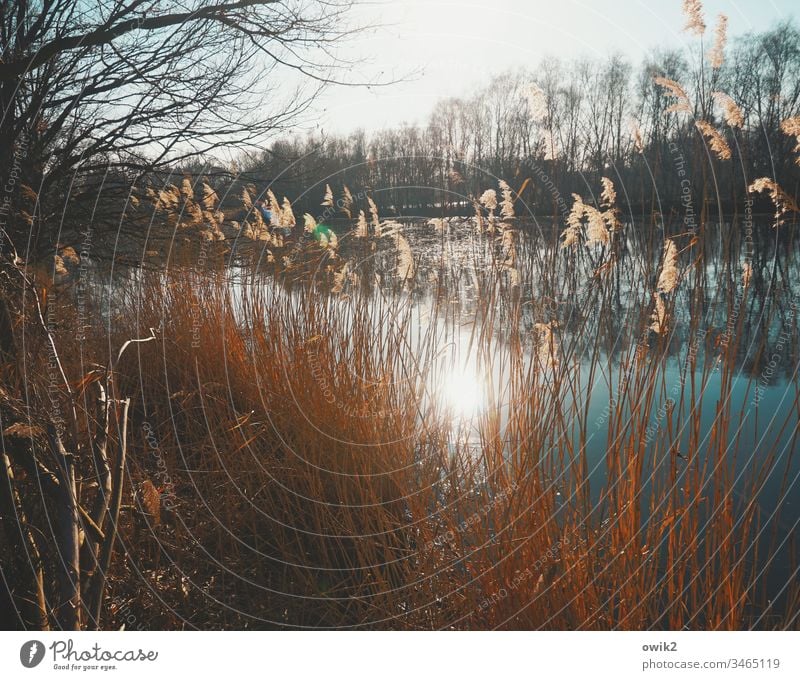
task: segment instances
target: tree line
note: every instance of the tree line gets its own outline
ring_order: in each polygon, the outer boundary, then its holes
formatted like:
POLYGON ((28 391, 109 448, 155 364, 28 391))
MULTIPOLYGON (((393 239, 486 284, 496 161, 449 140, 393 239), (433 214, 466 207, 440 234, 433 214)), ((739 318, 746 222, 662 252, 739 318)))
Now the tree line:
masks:
POLYGON ((796 195, 800 173, 796 161, 797 117, 800 112, 800 31, 788 20, 765 32, 745 34, 726 45, 725 25, 717 28, 712 47, 703 36, 691 50, 655 49, 638 65, 616 53, 601 60, 545 58, 535 68, 504 72, 467 97, 442 99, 424 122, 371 132, 360 130, 348 134, 292 136, 279 139, 260 152, 243 159, 237 170, 244 178, 269 185, 275 193, 287 195, 301 210, 315 212, 326 185, 370 191, 384 212, 433 214, 471 210, 470 199, 501 178, 509 181, 534 213, 565 213, 571 203, 570 193, 588 194, 601 176, 611 177, 624 191, 622 205, 634 216, 680 210, 686 198, 687 177, 699 218, 701 209, 742 207, 747 187, 756 177, 773 176, 789 194, 796 195))

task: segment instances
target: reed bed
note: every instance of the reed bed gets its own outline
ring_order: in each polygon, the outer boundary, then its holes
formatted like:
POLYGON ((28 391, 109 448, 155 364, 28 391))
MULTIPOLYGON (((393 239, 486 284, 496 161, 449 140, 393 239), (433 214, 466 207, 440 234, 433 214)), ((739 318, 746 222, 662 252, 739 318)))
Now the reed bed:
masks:
POLYGON ((742 434, 746 410, 732 395, 747 354, 753 391, 775 335, 751 332, 757 303, 757 324, 785 312, 789 292, 762 301, 752 293, 771 273, 758 265, 745 277, 736 257, 726 260, 727 285, 713 288, 729 324, 723 334, 707 318, 711 270, 703 238, 678 233, 665 244, 627 233, 604 186, 605 211, 580 205, 562 241, 521 237, 513 216, 486 194, 471 246, 476 304, 466 319, 457 302, 466 277, 464 263, 442 256, 425 282, 432 295, 419 297, 424 269, 409 261, 400 225, 359 222, 338 248, 371 254, 370 241, 385 240, 401 274, 377 284, 367 258, 347 260, 327 243, 309 242, 295 265, 279 273, 261 257, 233 269, 211 258, 202 269, 173 259, 163 271, 139 271, 97 305, 104 324, 70 355, 101 363, 112 347, 153 327, 159 342, 137 346, 118 368, 117 391, 131 397, 130 501, 108 601, 112 627, 132 614, 149 627, 472 629, 724 629, 797 627, 798 590, 790 578, 779 592, 765 585, 779 555, 783 572, 796 576, 793 522, 760 510, 766 481, 783 478, 776 507, 792 492, 798 404, 796 375, 780 412, 751 439, 742 434), (482 385, 481 408, 467 419, 437 396, 442 377, 468 362, 482 385), (156 510, 143 500, 155 489, 156 510), (603 437, 602 457, 590 455, 603 437))
MULTIPOLYGON (((329 229, 267 189, 268 225, 247 187, 241 186, 241 210, 225 209, 211 184, 185 179, 131 196, 149 220, 146 243, 123 242, 128 260, 140 244, 144 263, 71 287, 89 271, 73 247, 59 246, 50 270, 28 277, 16 255, 0 263, 16 294, 4 294, 0 362, 3 463, 3 562, 22 546, 32 551, 2 578, 28 576, 22 605, 36 604, 32 627, 180 628, 681 630, 797 629, 800 624, 800 592, 796 540, 800 405, 796 201, 769 177, 747 183, 747 196, 761 192, 774 203, 773 225, 743 237, 738 224, 710 224, 707 182, 698 214, 681 188, 682 221, 676 226, 654 212, 635 228, 623 219, 613 181, 602 176, 596 196, 573 196, 571 211, 544 224, 517 217, 521 197, 504 181, 471 197, 474 217, 434 219, 420 227, 380 218, 374 197, 344 189, 339 202, 326 184, 323 216, 345 215, 348 229, 329 229), (53 424, 60 409, 69 414, 68 452, 53 424), (90 395, 102 383, 101 409, 90 395)), ((666 111, 690 118, 709 160, 729 161, 746 119, 731 95, 707 89, 701 64, 698 94, 717 106, 729 132, 702 118, 683 85, 659 74, 654 81, 672 101, 666 111)), ((714 75, 724 65, 727 19, 720 14, 708 63, 714 75)), ((701 37, 706 30, 701 3, 686 1, 684 30, 701 37)), ((534 119, 544 122, 548 96, 534 83, 526 97, 534 119)), ((784 134, 800 139, 796 116, 780 123, 784 134)), ((552 163, 558 159, 552 130, 543 131, 552 163)), ((634 120, 633 147, 644 153, 641 131, 634 120)))

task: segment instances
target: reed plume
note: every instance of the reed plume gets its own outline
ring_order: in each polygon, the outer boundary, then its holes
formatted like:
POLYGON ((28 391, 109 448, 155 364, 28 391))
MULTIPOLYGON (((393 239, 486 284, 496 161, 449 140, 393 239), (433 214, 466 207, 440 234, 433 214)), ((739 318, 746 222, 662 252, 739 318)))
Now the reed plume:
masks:
POLYGON ((181 188, 181 196, 183 201, 182 208, 182 226, 187 227, 196 227, 202 225, 205 217, 202 208, 195 200, 192 185, 189 179, 185 178, 182 183, 181 188))
POLYGON ((512 219, 515 217, 513 193, 511 187, 503 180, 499 180, 499 186, 501 193, 502 199, 500 204, 501 210, 500 212, 501 216, 507 219, 512 219))
POLYGON ((677 81, 661 76, 657 76, 653 79, 655 83, 666 90, 666 94, 677 101, 673 104, 666 108, 666 112, 677 112, 692 113, 692 107, 687 94, 682 86, 677 81))
POLYGON ((635 151, 640 154, 644 152, 644 143, 641 128, 637 120, 631 117, 628 124, 635 151))
POLYGON ((280 218, 279 223, 281 227, 292 228, 296 225, 296 222, 291 203, 287 197, 284 197, 280 213, 280 218))
POLYGON ((202 197, 200 202, 204 210, 209 211, 213 211, 219 203, 219 199, 217 194, 213 188, 207 183, 203 181, 202 186, 202 197))
POLYGON ((472 201, 477 232, 481 234, 484 230, 484 223, 482 211, 479 202, 473 199, 472 201))
POLYGON ((536 335, 536 356, 541 366, 552 369, 556 369, 560 364, 560 354, 558 344, 553 330, 558 327, 557 321, 551 321, 547 323, 538 322, 534 324, 533 328, 536 335))
POLYGON ((782 131, 789 136, 794 136, 796 144, 793 151, 798 154, 795 159, 796 164, 800 165, 800 116, 793 116, 782 121, 780 126, 782 131))
POLYGON ((349 267, 347 262, 345 262, 341 269, 333 273, 333 285, 330 292, 334 294, 339 294, 343 291, 344 285, 347 279, 349 267))
POLYGON ((501 250, 504 256, 504 266, 515 267, 516 257, 516 231, 503 224, 503 228, 499 239, 501 246, 501 250))
POLYGON ((491 189, 486 189, 482 194, 479 199, 480 204, 491 213, 497 208, 497 196, 495 190, 491 189))
POLYGON ((409 281, 413 278, 415 269, 411 247, 403 235, 398 233, 395 237, 396 244, 398 252, 398 276, 404 282, 409 281))
POLYGON ((746 262, 743 264, 742 277, 743 288, 748 288, 750 284, 752 277, 753 272, 751 262, 746 262))
POLYGON ((744 124, 744 117, 743 113, 732 97, 725 93, 720 91, 714 91, 712 95, 717 104, 722 108, 723 114, 723 118, 728 126, 734 128, 742 128, 744 124))
POLYGON ((345 185, 343 188, 343 195, 341 201, 341 207, 342 211, 346 214, 349 219, 352 219, 353 199, 352 195, 348 187, 345 185))
POLYGON ((610 241, 610 234, 606 224, 606 219, 604 214, 592 206, 584 205, 585 215, 587 219, 586 232, 586 245, 605 244, 610 241))
POLYGON ((651 316, 651 322, 650 329, 660 335, 665 334, 668 330, 668 322, 665 304, 660 294, 657 292, 653 294, 654 302, 654 309, 651 316))
POLYGON ((251 195, 247 187, 243 187, 242 191, 241 198, 242 205, 245 210, 249 212, 253 210, 253 204, 251 195))
POLYGON ((578 194, 573 194, 574 202, 567 219, 567 228, 563 234, 562 248, 574 245, 578 242, 578 235, 585 223, 585 245, 604 244, 610 242, 610 233, 606 225, 607 216, 595 207, 586 204, 578 194))
POLYGON ((332 190, 329 184, 326 184, 324 196, 321 205, 324 207, 334 207, 334 198, 332 190))
POLYGON ((545 93, 541 87, 536 83, 530 83, 526 90, 525 95, 528 105, 528 110, 532 118, 537 121, 543 120, 547 114, 547 98, 545 93))
POLYGON ((380 222, 378 210, 377 205, 371 197, 368 197, 367 199, 370 216, 372 223, 373 229, 376 236, 380 236, 380 222))
POLYGON ((573 205, 570 212, 567 217, 567 226, 565 230, 562 234, 563 240, 561 244, 561 248, 567 248, 577 246, 580 242, 584 212, 584 205, 581 196, 577 194, 573 194, 573 205))
POLYGON ((672 239, 665 239, 663 259, 661 270, 657 284, 657 290, 664 293, 670 293, 676 288, 678 280, 678 253, 676 245, 672 239))
POLYGON ((190 201, 194 199, 194 192, 192 184, 190 178, 184 177, 181 183, 180 190, 180 195, 184 201, 190 201))
POLYGON ((774 228, 783 224, 785 215, 791 212, 799 212, 798 207, 794 199, 783 191, 783 189, 773 180, 766 177, 762 177, 751 183, 747 190, 759 193, 766 192, 770 197, 775 207, 774 222, 774 228))
POLYGON ((338 237, 334 230, 330 230, 327 234, 327 246, 329 250, 333 251, 337 251, 339 246, 338 237))
POLYGON ((354 236, 357 238, 368 238, 368 226, 366 218, 363 210, 360 210, 359 213, 355 230, 354 231, 354 236))
POLYGON ((267 208, 273 215, 275 219, 279 222, 281 214, 281 207, 279 202, 276 196, 273 191, 269 189, 266 194, 266 200, 267 208))
POLYGON ((702 36, 706 29, 706 25, 704 21, 702 3, 698 0, 683 0, 683 12, 686 19, 684 30, 699 36, 702 36))
POLYGON ((606 177, 601 177, 601 183, 603 187, 600 198, 600 207, 603 208, 602 215, 604 221, 611 232, 615 231, 620 228, 619 216, 618 218, 619 211, 616 205, 616 200, 617 196, 614 184, 612 180, 606 177))
POLYGON ((170 212, 174 212, 178 210, 181 202, 181 192, 176 186, 169 184, 157 192, 148 189, 148 194, 151 198, 155 198, 154 203, 155 209, 170 212))
POLYGON ((711 124, 704 120, 696 120, 695 125, 705 139, 711 149, 717 156, 721 160, 728 160, 733 156, 729 145, 721 133, 711 124))
POLYGON ((601 177, 601 183, 603 188, 601 192, 600 201, 601 207, 610 208, 614 207, 616 202, 616 191, 612 180, 606 177, 601 177))
POLYGON ((715 41, 712 49, 709 54, 709 58, 712 68, 717 69, 721 68, 724 62, 724 52, 727 40, 727 34, 728 16, 719 13, 717 25, 715 29, 715 41))
POLYGON ((563 240, 560 247, 563 248, 568 248, 579 245, 580 241, 579 234, 580 236, 580 227, 576 227, 572 225, 569 225, 562 234, 563 240))

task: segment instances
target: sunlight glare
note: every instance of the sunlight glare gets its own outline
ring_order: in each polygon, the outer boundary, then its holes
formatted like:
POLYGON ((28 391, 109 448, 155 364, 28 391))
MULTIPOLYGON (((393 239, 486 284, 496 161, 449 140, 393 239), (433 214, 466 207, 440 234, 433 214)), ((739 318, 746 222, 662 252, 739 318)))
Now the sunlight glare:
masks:
POLYGON ((468 419, 477 416, 484 407, 485 403, 485 388, 475 371, 457 367, 450 372, 444 375, 441 391, 442 398, 445 406, 453 415, 463 419, 468 419))

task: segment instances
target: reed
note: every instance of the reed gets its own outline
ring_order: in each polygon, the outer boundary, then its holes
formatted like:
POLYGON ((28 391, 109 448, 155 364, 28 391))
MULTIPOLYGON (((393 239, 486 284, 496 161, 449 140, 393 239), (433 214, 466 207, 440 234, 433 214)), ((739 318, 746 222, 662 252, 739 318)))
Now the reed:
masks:
MULTIPOLYGON (((600 209, 577 199, 564 242, 519 242, 510 187, 486 191, 476 204, 478 224, 503 219, 494 232, 468 226, 480 299, 466 332, 450 301, 463 281, 463 262, 441 261, 431 304, 422 311, 414 295, 421 271, 400 224, 381 222, 370 203, 371 234, 364 213, 334 249, 309 240, 287 269, 264 269, 263 259, 232 269, 211 258, 204 269, 176 258, 161 272, 142 271, 113 291, 115 315, 109 334, 98 331, 73 355, 101 363, 108 348, 149 328, 159 328, 159 342, 137 347, 117 369, 118 390, 131 398, 130 484, 136 490, 122 533, 123 553, 113 562, 111 600, 158 626, 455 629, 732 629, 797 625, 791 613, 796 591, 786 592, 779 605, 765 602, 758 589, 772 558, 762 553, 766 531, 779 543, 775 519, 761 517, 757 500, 767 479, 790 469, 777 437, 760 440, 756 458, 738 434, 744 418, 731 397, 747 314, 758 279, 749 263, 743 279, 723 291, 730 313, 726 336, 713 340, 703 328, 703 299, 689 292, 707 285, 704 266, 680 268, 679 233, 635 262, 618 247, 626 226, 619 221, 613 184, 604 179, 600 209), (436 396, 440 378, 469 361, 484 388, 482 408, 469 425, 436 396), (367 265, 347 260, 347 247, 379 256, 393 248, 395 285, 377 284, 367 265), (675 328, 690 338, 675 375, 665 369, 675 328), (622 319, 617 302, 621 289, 641 300, 622 319), (604 436, 604 456, 591 458, 589 443, 604 436), (456 344, 462 348, 443 364, 444 350, 456 344), (154 512, 154 493, 161 494, 161 512, 154 512)), ((781 420, 788 429, 800 406, 797 391, 781 420)), ((762 335, 755 353, 766 355, 769 338, 762 335)), ((349 190, 346 211, 356 210, 349 190)), ((78 362, 68 367, 79 378, 78 362)))

